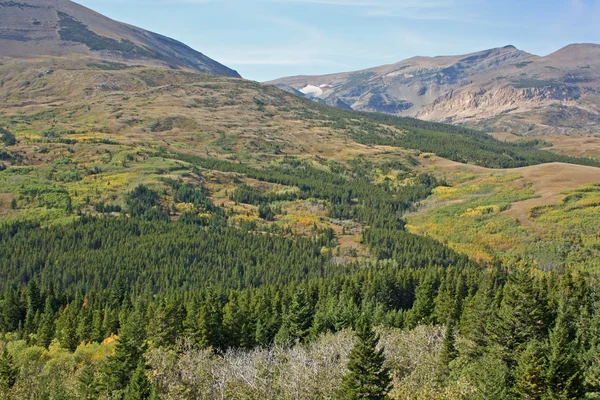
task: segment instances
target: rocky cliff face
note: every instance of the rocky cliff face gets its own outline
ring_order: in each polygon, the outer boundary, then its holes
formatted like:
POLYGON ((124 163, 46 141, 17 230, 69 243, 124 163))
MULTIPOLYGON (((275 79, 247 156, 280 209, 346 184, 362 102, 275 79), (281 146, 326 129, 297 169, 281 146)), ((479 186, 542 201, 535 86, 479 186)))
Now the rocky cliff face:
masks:
POLYGON ((42 57, 79 57, 136 65, 159 66, 174 69, 184 69, 235 77, 240 77, 237 72, 221 64, 177 41, 164 36, 112 20, 95 12, 68 0, 18 0, 12 1, 0 0, 0 58, 35 59, 42 57))
POLYGON ((539 57, 509 46, 461 56, 441 57, 416 57, 391 65, 355 72, 313 77, 303 76, 279 79, 270 83, 285 89, 302 91, 308 85, 319 88, 321 93, 312 96, 320 101, 337 106, 343 105, 357 110, 382 112, 431 120, 468 124, 475 127, 493 130, 509 130, 533 134, 548 131, 572 134, 594 134, 600 131, 596 123, 600 114, 600 45, 570 45, 546 57, 539 57), (556 108, 569 111, 556 114, 556 108))

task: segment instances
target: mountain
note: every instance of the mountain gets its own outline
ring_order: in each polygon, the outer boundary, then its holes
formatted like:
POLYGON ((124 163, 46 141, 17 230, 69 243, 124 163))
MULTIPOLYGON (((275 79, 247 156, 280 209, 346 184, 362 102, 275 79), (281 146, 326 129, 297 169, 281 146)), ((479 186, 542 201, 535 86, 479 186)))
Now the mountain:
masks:
POLYGON ((525 134, 545 133, 576 134, 595 134, 600 120, 600 44, 573 44, 545 57, 536 56, 510 46, 459 56, 427 57, 415 57, 394 64, 359 71, 320 76, 301 76, 278 79, 269 83, 289 91, 300 92, 305 96, 327 104, 349 109, 381 112, 429 120, 463 124, 492 131, 505 130, 525 134))
POLYGON ((175 40, 140 28, 115 21, 71 1, 67 0, 21 0, 17 1, 0 1, 0 56, 3 60, 10 59, 36 59, 42 57, 77 57, 94 60, 98 60, 109 68, 111 63, 139 64, 197 71, 235 77, 240 77, 237 72, 217 62, 187 46, 175 40))

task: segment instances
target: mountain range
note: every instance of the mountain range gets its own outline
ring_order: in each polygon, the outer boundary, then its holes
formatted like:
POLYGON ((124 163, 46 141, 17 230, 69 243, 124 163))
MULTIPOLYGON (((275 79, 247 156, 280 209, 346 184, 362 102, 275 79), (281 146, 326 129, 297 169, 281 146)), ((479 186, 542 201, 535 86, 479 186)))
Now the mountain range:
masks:
POLYGON ((393 64, 358 71, 319 76, 299 76, 278 79, 269 83, 281 88, 326 104, 348 109, 387 113, 435 121, 463 124, 490 131, 509 131, 522 134, 564 134, 583 135, 596 134, 600 116, 600 44, 571 44, 543 58, 509 46, 459 56, 415 57, 393 64))
POLYGON ((100 62, 110 69, 110 63, 123 63, 129 65, 159 66, 174 69, 181 69, 223 75, 233 77, 240 77, 237 72, 217 62, 176 40, 133 26, 115 21, 69 0, 20 0, 18 1, 0 1, 0 57, 5 61, 9 59, 37 59, 46 57, 64 57, 89 59, 91 63, 100 62))

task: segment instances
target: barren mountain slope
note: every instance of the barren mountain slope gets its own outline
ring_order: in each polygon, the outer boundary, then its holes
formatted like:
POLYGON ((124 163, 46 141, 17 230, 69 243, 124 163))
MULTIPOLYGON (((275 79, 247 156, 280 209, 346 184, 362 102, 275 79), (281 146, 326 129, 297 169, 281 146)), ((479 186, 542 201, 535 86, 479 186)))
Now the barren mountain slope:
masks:
POLYGON ((43 57, 86 57, 121 63, 149 65, 191 70, 235 77, 240 77, 236 72, 177 41, 136 27, 115 21, 68 0, 21 0, 17 1, 0 1, 0 57, 5 61, 10 58, 27 59, 43 57))
POLYGON ((461 56, 437 57, 416 57, 394 64, 361 71, 322 76, 304 76, 285 78, 269 82, 281 88, 299 91, 312 98, 339 107, 417 117, 422 119, 466 124, 491 130, 508 130, 526 134, 544 133, 589 135, 597 133, 600 120, 600 45, 578 44, 568 46, 546 57, 538 57, 509 46, 461 56))

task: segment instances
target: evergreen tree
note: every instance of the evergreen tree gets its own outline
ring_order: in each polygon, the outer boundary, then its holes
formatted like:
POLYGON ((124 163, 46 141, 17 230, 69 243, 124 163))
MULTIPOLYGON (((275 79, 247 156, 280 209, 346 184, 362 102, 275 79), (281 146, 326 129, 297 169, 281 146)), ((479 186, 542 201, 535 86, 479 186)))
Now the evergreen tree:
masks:
POLYGON ((544 291, 536 286, 534 280, 524 268, 518 268, 509 276, 509 281, 504 287, 502 300, 496 316, 490 322, 490 339, 502 349, 503 358, 511 370, 515 367, 520 354, 531 340, 541 340, 546 336, 548 329, 548 302, 544 291))
POLYGON ((38 328, 36 324, 36 313, 39 317, 39 311, 35 311, 29 306, 27 312, 25 319, 25 323, 23 328, 23 332, 25 340, 30 344, 31 335, 36 332, 38 328))
POLYGON ((543 399, 546 392, 546 384, 547 354, 548 350, 546 345, 538 341, 530 341, 522 353, 513 372, 515 382, 512 391, 516 398, 529 399, 543 399))
POLYGON ((215 295, 211 294, 200 309, 197 326, 197 339, 200 346, 204 348, 209 347, 218 348, 221 343, 222 331, 221 333, 222 315, 222 308, 220 302, 215 295))
POLYGON ((119 332, 119 338, 115 348, 115 352, 107 361, 102 370, 102 385, 105 391, 109 393, 123 390, 129 383, 133 372, 142 358, 145 350, 145 339, 146 327, 144 319, 139 310, 134 310, 128 317, 126 323, 119 332))
POLYGON ((183 325, 185 318, 185 310, 183 304, 179 302, 168 301, 170 302, 161 302, 151 315, 148 325, 148 341, 152 347, 166 347, 175 345, 177 338, 183 331, 183 325))
POLYGON ((458 356, 458 352, 455 345, 456 339, 455 323, 451 322, 447 327, 443 342, 442 343, 442 347, 440 355, 439 364, 442 373, 447 374, 449 370, 449 366, 450 362, 454 360, 458 356))
POLYGON ((27 305, 29 310, 33 311, 34 315, 36 311, 41 311, 44 304, 41 295, 39 287, 34 279, 28 283, 27 289, 27 305))
POLYGON ((413 328, 422 324, 430 324, 435 322, 435 314, 434 316, 436 292, 433 281, 429 278, 419 284, 415 292, 415 301, 406 318, 406 324, 408 328, 413 328))
POLYGON ((78 376, 77 376, 78 398, 84 400, 94 400, 98 398, 98 388, 96 372, 96 368, 91 363, 86 363, 81 369, 78 376))
POLYGON ((379 400, 388 399, 387 395, 391 389, 391 378, 389 369, 384 366, 385 361, 384 348, 378 349, 379 337, 372 329, 366 318, 362 318, 357 324, 355 333, 357 341, 350 353, 348 364, 348 372, 343 379, 343 383, 340 393, 340 398, 347 400, 365 399, 374 400, 379 400))
POLYGON ((464 302, 464 308, 460 320, 460 331, 463 336, 471 340, 481 349, 488 344, 488 330, 489 322, 494 311, 493 303, 495 292, 493 277, 486 276, 476 293, 464 302))
POLYGON ((131 378, 130 382, 127 387, 125 391, 124 400, 148 400, 151 396, 152 392, 152 388, 151 384, 146 375, 146 366, 144 362, 140 361, 131 378))
POLYGON ((289 322, 289 333, 292 339, 292 340, 302 342, 308 337, 312 324, 314 311, 312 303, 305 288, 301 288, 296 291, 289 309, 287 317, 289 322))
POLYGON ((583 375, 573 331, 574 321, 566 304, 561 302, 556 322, 554 327, 549 335, 549 344, 548 365, 546 377, 549 397, 555 399, 566 399, 579 398, 584 394, 583 387, 583 375))
POLYGON ((92 313, 88 307, 82 307, 79 312, 76 330, 76 335, 79 342, 87 343, 92 341, 93 324, 94 322, 92 313))
POLYGON ((223 341, 226 347, 231 348, 238 348, 243 340, 242 328, 247 324, 246 319, 247 314, 241 311, 237 295, 231 294, 228 302, 223 309, 223 320, 222 324, 223 336, 223 341))
POLYGON ((9 353, 6 345, 5 344, 2 353, 0 357, 0 389, 4 389, 4 390, 12 388, 15 384, 17 380, 18 372, 15 367, 12 355, 9 353))
POLYGON ((52 300, 50 296, 46 298, 44 311, 41 317, 40 324, 37 334, 37 343, 41 346, 48 348, 54 336, 55 328, 55 315, 54 311, 52 307, 52 300))
POLYGON ((77 333, 76 312, 72 305, 68 305, 59 312, 56 322, 56 336, 62 347, 67 349, 72 352, 76 349, 79 343, 77 333))
POLYGON ((19 324, 25 315, 25 308, 21 301, 17 292, 10 287, 4 294, 2 305, 0 320, 0 325, 4 332, 14 332, 19 328, 19 324))

